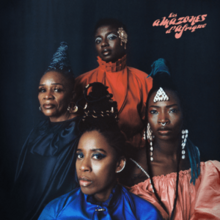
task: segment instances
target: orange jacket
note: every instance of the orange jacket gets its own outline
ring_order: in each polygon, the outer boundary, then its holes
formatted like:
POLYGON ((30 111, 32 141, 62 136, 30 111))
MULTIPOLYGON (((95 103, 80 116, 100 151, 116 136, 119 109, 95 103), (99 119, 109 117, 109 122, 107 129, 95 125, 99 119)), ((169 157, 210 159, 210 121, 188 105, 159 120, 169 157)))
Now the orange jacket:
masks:
POLYGON ((147 78, 147 74, 137 69, 130 67, 126 66, 126 54, 123 58, 114 63, 102 61, 98 56, 99 67, 95 69, 81 75, 76 78, 75 91, 80 90, 90 83, 96 82, 100 82, 109 87, 108 91, 113 94, 113 99, 117 102, 118 106, 119 116, 119 126, 121 130, 125 133, 128 139, 132 142, 135 147, 139 147, 142 145, 141 142, 144 127, 145 113, 145 106, 149 91, 152 87, 153 82, 151 77, 147 78))

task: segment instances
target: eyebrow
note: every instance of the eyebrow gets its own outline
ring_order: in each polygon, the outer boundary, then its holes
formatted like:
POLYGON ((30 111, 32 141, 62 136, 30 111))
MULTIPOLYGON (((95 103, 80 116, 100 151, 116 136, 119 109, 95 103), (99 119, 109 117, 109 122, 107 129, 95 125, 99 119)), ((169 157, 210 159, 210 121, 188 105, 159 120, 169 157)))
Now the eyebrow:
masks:
MULTIPOLYGON (((108 153, 104 150, 102 149, 98 149, 94 148, 96 149, 91 149, 92 152, 99 151, 106 153, 104 154, 108 153)), ((77 149, 77 151, 83 151, 81 149, 77 149)))
MULTIPOLYGON (((109 31, 106 35, 108 36, 110 34, 116 34, 114 35, 118 36, 118 34, 113 32, 112 30, 110 33, 109 31)), ((102 38, 99 34, 98 36, 95 36, 95 39, 99 37, 102 38)))
MULTIPOLYGON (((173 107, 174 106, 178 106, 178 104, 174 104, 165 106, 167 108, 173 107)), ((161 108, 160 106, 152 105, 148 107, 161 108)))
MULTIPOLYGON (((64 88, 64 85, 60 83, 53 83, 50 85, 62 85, 64 88)), ((39 86, 45 86, 47 84, 39 84, 39 86)))

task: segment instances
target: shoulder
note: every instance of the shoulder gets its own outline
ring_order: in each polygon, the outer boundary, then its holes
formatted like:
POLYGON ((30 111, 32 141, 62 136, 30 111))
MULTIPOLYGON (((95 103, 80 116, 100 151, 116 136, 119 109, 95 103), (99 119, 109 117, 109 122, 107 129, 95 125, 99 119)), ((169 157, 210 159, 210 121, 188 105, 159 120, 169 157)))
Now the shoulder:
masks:
POLYGON ((98 68, 98 67, 94 69, 82 74, 77 77, 76 78, 76 82, 80 82, 83 81, 83 80, 88 78, 92 75, 97 72, 98 68))
MULTIPOLYGON (((127 67, 129 71, 130 71, 132 75, 134 75, 139 78, 142 79, 144 79, 149 76, 148 75, 148 74, 140 70, 133 67, 127 67)), ((151 77, 150 77, 148 78, 146 79, 152 79, 151 77)))
POLYGON ((143 85, 147 85, 148 87, 152 87, 153 82, 153 78, 152 77, 148 77, 148 74, 142 71, 132 67, 127 67, 129 71, 130 77, 131 77, 135 80, 140 84, 143 85))
POLYGON ((57 217, 63 210, 71 204, 77 202, 79 196, 81 191, 80 188, 77 188, 72 191, 57 198, 53 200, 48 204, 46 206, 42 212, 39 218, 39 220, 49 219, 53 219, 57 217))
POLYGON ((214 181, 213 177, 214 178, 217 180, 217 178, 220 179, 220 162, 216 160, 208 160, 210 161, 202 162, 200 164, 201 174, 201 178, 203 179, 209 176, 209 179, 213 179, 214 181))
POLYGON ((145 200, 137 196, 132 193, 129 192, 126 188, 122 187, 122 193, 126 199, 129 203, 131 207, 130 207, 133 212, 135 212, 138 219, 159 219, 157 220, 162 219, 159 213, 155 207, 152 204, 145 200))

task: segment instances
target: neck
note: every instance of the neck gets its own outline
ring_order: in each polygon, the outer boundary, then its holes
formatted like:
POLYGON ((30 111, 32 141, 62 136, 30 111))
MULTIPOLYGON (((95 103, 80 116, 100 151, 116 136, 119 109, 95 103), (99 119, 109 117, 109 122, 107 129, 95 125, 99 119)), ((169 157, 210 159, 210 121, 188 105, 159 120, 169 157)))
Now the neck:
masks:
POLYGON ((65 113, 65 114, 59 117, 49 117, 50 122, 60 122, 69 120, 74 118, 78 115, 72 114, 71 114, 68 112, 65 113))
POLYGON ((167 141, 169 140, 158 140, 160 139, 155 140, 154 145, 154 154, 157 154, 157 157, 160 158, 162 156, 168 158, 175 159, 176 161, 178 152, 179 148, 180 150, 181 138, 177 138, 179 139, 174 139, 167 141))
POLYGON ((94 197, 97 201, 102 202, 106 202, 104 201, 108 200, 109 197, 112 191, 112 190, 114 187, 116 183, 116 181, 114 181, 114 183, 109 187, 101 192, 94 194, 94 197))

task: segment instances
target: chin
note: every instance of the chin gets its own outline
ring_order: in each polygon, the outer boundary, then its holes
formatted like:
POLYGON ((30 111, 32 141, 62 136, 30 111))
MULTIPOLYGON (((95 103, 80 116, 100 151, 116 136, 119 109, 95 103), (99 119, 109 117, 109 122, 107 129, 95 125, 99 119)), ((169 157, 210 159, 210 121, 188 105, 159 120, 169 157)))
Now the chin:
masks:
POLYGON ((43 112, 43 113, 46 117, 50 117, 54 115, 48 112, 43 112))
POLYGON ((55 118, 58 117, 56 113, 57 112, 49 111, 44 111, 43 114, 47 117, 51 117, 55 118))
POLYGON ((110 58, 108 57, 101 57, 102 60, 106 62, 112 62, 111 56, 110 58))
POLYGON ((83 194, 90 195, 97 193, 96 192, 95 190, 92 190, 86 187, 80 187, 83 194))

